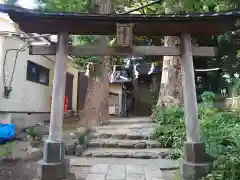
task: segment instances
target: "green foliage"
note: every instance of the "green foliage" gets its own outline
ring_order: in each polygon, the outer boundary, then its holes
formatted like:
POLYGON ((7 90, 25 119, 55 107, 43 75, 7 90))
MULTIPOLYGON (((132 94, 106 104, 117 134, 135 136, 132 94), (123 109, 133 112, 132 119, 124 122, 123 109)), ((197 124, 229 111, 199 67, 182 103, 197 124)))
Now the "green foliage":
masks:
POLYGON ((213 92, 209 91, 207 91, 203 92, 203 94, 201 96, 202 101, 203 99, 203 102, 213 102, 215 100, 216 96, 213 92))
POLYGON ((13 143, 11 142, 9 142, 3 145, 0 145, 0 157, 6 157, 12 153, 13 143))
MULTIPOLYGON (((207 180, 240 180, 240 173, 239 169, 240 163, 240 158, 239 154, 240 150, 240 125, 239 116, 233 112, 228 112, 222 111, 218 109, 212 108, 208 108, 204 106, 199 106, 199 116, 201 128, 201 138, 205 143, 208 154, 214 158, 213 169, 212 173, 208 175, 207 180)), ((185 136, 184 116, 183 109, 179 107, 170 107, 163 112, 159 110, 156 114, 156 120, 159 124, 155 131, 155 138, 159 140, 163 147, 173 148, 177 151, 172 154, 170 158, 178 158, 183 156, 183 144, 185 140, 186 134, 185 136)))
POLYGON ((182 150, 182 146, 185 140, 186 134, 185 136, 184 117, 184 112, 182 108, 176 107, 171 107, 165 108, 157 107, 155 110, 156 115, 155 116, 156 119, 154 119, 158 122, 158 126, 155 130, 154 137, 161 143, 162 147, 167 148, 174 148, 175 150, 174 154, 170 155, 173 157, 178 158, 181 154, 182 150))
POLYGON ((154 90, 154 89, 151 88, 150 91, 151 91, 152 103, 151 101, 152 106, 152 110, 154 110, 157 103, 159 93, 159 89, 154 90))
POLYGON ((78 143, 82 145, 83 144, 84 144, 85 137, 85 133, 81 132, 77 132, 79 133, 76 133, 76 136, 78 140, 78 143))
POLYGON ((93 5, 91 0, 67 0, 69 1, 61 0, 39 0, 40 4, 41 4, 45 11, 52 11, 69 12, 88 12, 88 10, 92 8, 93 5))
POLYGON ((240 96, 240 78, 234 78, 233 80, 232 93, 233 97, 236 96, 240 96))
POLYGON ((41 141, 43 137, 43 133, 40 128, 41 127, 36 126, 32 126, 28 128, 27 131, 28 137, 34 140, 38 140, 41 141))

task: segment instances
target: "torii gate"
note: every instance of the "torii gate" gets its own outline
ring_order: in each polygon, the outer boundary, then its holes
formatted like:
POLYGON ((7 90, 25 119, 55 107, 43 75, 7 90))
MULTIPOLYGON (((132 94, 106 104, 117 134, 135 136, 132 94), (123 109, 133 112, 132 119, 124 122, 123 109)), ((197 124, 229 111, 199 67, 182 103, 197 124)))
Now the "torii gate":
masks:
POLYGON ((44 155, 41 165, 41 169, 40 176, 42 180, 51 176, 51 179, 62 179, 66 178, 68 172, 65 167, 64 158, 64 153, 61 134, 62 130, 65 83, 66 63, 68 54, 79 56, 95 55, 99 56, 118 55, 136 55, 140 56, 148 55, 181 56, 183 68, 184 106, 187 142, 185 144, 185 158, 181 163, 181 175, 184 180, 194 180, 202 177, 209 171, 211 164, 205 151, 204 144, 200 138, 200 124, 198 118, 196 94, 193 61, 193 56, 216 56, 215 48, 211 47, 192 47, 191 40, 191 35, 214 35, 225 32, 234 25, 236 18, 240 15, 240 11, 216 13, 204 13, 180 15, 166 15, 162 16, 154 15, 99 15, 68 13, 46 13, 42 14, 37 12, 12 6, 0 5, 0 11, 8 13, 11 19, 18 24, 23 31, 27 33, 52 34, 58 34, 58 39, 57 46, 30 46, 30 54, 56 55, 56 62, 53 87, 49 139, 45 142, 44 155), (107 45, 83 46, 72 47, 68 45, 69 34, 92 35, 112 35, 117 33, 122 27, 128 37, 131 33, 137 36, 176 35, 180 37, 180 47, 148 46, 133 46, 130 44, 124 44, 125 40, 124 37, 117 36, 122 43, 115 47, 108 47, 107 45), (115 27, 118 23, 118 28, 115 27))

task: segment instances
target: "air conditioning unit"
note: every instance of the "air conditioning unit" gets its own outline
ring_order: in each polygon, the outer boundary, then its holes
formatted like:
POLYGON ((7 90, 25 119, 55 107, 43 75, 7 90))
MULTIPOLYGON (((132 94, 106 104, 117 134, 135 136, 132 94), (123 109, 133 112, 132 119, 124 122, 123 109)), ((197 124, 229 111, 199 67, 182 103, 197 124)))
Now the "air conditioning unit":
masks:
POLYGON ((109 108, 109 114, 112 115, 116 115, 118 110, 118 106, 116 104, 114 105, 110 105, 109 108))

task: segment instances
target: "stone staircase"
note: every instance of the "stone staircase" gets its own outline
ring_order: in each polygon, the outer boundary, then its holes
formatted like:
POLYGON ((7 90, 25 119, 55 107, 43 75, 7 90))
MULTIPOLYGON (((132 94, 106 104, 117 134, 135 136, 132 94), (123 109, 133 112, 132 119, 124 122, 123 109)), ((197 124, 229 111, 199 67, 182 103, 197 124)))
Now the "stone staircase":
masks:
POLYGON ((121 158, 144 159, 165 159, 169 154, 173 150, 169 149, 161 148, 161 144, 157 141, 152 139, 152 134, 154 130, 155 125, 150 118, 146 117, 139 118, 120 118, 111 120, 109 125, 92 128, 92 131, 90 135, 90 139, 88 143, 88 148, 82 155, 83 157, 106 158, 121 158))

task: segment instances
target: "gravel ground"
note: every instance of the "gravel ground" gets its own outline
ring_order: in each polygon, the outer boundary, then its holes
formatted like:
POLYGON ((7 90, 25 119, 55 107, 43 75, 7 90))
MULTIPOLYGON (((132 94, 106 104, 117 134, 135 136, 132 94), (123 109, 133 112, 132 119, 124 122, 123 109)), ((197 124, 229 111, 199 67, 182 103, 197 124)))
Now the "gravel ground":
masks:
MULTIPOLYGON (((9 158, 3 160, 2 161, 0 156, 0 180, 32 180, 37 177, 36 176, 37 170, 37 165, 36 161, 31 160, 27 152, 27 149, 29 145, 28 141, 16 141, 13 143, 12 154, 9 158)), ((64 134, 68 134, 76 131, 76 124, 75 126, 71 125, 63 125, 68 127, 65 128, 68 130, 64 130, 64 134)), ((18 134, 18 138, 25 139, 27 135, 26 134, 25 132, 18 134)), ((47 134, 48 130, 48 128, 44 126, 43 129, 44 134, 47 134)), ((79 169, 73 169, 73 173, 79 172, 79 169)), ((77 131, 82 131, 83 128, 79 127, 77 131)))
POLYGON ((0 180, 34 180, 32 179, 36 177, 36 163, 30 159, 29 159, 26 149, 28 146, 28 142, 26 141, 15 141, 13 144, 12 154, 9 158, 5 158, 1 160, 0 161, 0 180))
POLYGON ((2 160, 0 163, 0 180, 33 180, 36 176, 36 163, 33 161, 26 161, 19 159, 5 159, 7 160, 2 160))

